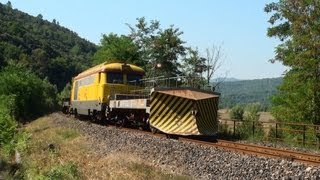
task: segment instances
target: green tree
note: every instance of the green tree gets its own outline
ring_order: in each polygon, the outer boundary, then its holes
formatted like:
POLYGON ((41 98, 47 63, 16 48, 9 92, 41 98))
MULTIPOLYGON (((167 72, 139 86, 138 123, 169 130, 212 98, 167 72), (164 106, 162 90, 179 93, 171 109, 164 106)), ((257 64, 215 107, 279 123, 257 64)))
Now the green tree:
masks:
POLYGON ((186 55, 183 57, 182 62, 182 72, 186 77, 187 85, 193 87, 199 87, 204 83, 201 83, 205 80, 203 79, 202 78, 203 67, 205 67, 205 59, 200 56, 199 53, 198 49, 192 49, 191 47, 187 47, 189 48, 186 48, 186 55))
POLYGON ((231 119, 242 120, 243 120, 244 110, 244 106, 242 105, 237 104, 236 106, 232 107, 229 114, 230 114, 231 119))
POLYGON ((47 80, 42 80, 33 73, 21 66, 10 63, 7 67, 0 71, 0 95, 7 96, 15 96, 14 107, 14 115, 17 120, 22 121, 28 120, 44 114, 54 110, 57 104, 56 95, 57 91, 55 86, 51 85, 47 80))
POLYGON ((63 98, 71 98, 71 90, 72 88, 70 83, 67 83, 65 87, 63 89, 58 95, 59 104, 61 105, 63 102, 63 98))
POLYGON ((144 64, 140 56, 139 49, 130 37, 123 35, 119 36, 116 34, 111 33, 107 35, 104 34, 100 42, 102 44, 101 45, 96 53, 95 52, 94 59, 94 64, 99 64, 107 61, 108 62, 121 62, 132 63, 138 65, 142 65, 144 64))
POLYGON ((43 19, 43 15, 42 14, 38 14, 37 17, 37 18, 42 19, 43 19))
POLYGON ((145 68, 147 71, 147 76, 155 76, 159 75, 170 76, 176 76, 179 71, 178 69, 180 65, 178 59, 180 56, 185 54, 185 48, 183 45, 185 42, 179 37, 184 33, 177 28, 172 25, 166 29, 160 29, 160 25, 159 21, 154 20, 150 22, 150 26, 145 20, 145 18, 137 18, 138 23, 134 26, 128 25, 132 32, 129 35, 133 40, 135 44, 139 47, 139 51, 143 60, 145 60, 145 68), (156 71, 155 70, 156 65, 160 63, 162 67, 156 71))
POLYGON ((320 124, 320 49, 320 1, 300 0, 282 0, 265 5, 264 11, 272 14, 268 22, 272 25, 268 29, 268 37, 276 37, 280 39, 282 43, 276 48, 276 55, 274 60, 280 61, 284 65, 290 67, 283 80, 283 84, 279 88, 279 94, 273 98, 273 107, 272 111, 277 119, 287 121, 310 122, 320 124))
POLYGON ((6 7, 10 8, 11 10, 12 8, 12 4, 9 0, 6 4, 6 7))
POLYGON ((244 110, 245 110, 244 117, 245 120, 250 121, 257 121, 259 120, 259 116, 258 112, 260 112, 262 108, 261 104, 259 103, 249 103, 251 104, 247 104, 244 110))

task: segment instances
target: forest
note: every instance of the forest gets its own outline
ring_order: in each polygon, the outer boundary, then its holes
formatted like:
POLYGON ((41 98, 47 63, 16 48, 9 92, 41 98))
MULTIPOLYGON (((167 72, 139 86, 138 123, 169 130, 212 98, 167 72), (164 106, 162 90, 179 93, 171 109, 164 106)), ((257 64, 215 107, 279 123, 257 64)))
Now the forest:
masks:
POLYGON ((42 19, 42 15, 40 13, 36 18, 16 9, 13 9, 11 3, 4 5, 0 3, 0 20, 1 24, 0 29, 0 68, 11 64, 21 64, 33 72, 42 79, 46 78, 51 83, 56 85, 58 90, 61 91, 67 82, 69 82, 74 75, 91 66, 92 62, 92 57, 97 49, 96 45, 80 37, 75 33, 66 28, 60 26, 58 21, 54 20, 52 22, 42 19))
POLYGON ((51 22, 44 20, 41 14, 36 17, 32 16, 13 8, 10 0, 6 5, 0 3, 0 156, 0 166, 2 169, 3 157, 10 158, 16 149, 19 149, 28 138, 25 133, 18 130, 21 125, 45 114, 55 111, 59 108, 59 98, 58 93, 71 81, 72 77, 92 65, 92 58, 97 49, 96 45, 80 37, 75 33, 66 28, 60 26, 58 21, 54 20, 51 22))
POLYGON ((228 81, 220 83, 216 88, 216 91, 221 93, 219 107, 222 108, 231 108, 238 104, 243 105, 251 103, 260 103, 264 110, 268 110, 271 106, 271 97, 277 94, 278 91, 277 88, 282 82, 282 78, 265 78, 267 79, 246 80, 228 81))

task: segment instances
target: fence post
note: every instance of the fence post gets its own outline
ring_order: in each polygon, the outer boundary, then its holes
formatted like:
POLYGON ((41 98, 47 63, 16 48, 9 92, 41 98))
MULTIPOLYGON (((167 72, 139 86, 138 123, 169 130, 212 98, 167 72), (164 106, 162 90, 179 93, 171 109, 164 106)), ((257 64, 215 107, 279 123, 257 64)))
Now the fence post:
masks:
POLYGON ((275 141, 277 145, 278 132, 278 122, 276 122, 275 138, 277 140, 275 141))
POLYGON ((306 125, 303 125, 303 146, 305 146, 305 140, 306 136, 305 138, 306 130, 306 125))
POLYGON ((252 134, 254 138, 255 128, 255 124, 253 120, 252 123, 252 134))
POLYGON ((235 130, 236 120, 233 120, 233 133, 234 139, 236 137, 235 134, 235 130))

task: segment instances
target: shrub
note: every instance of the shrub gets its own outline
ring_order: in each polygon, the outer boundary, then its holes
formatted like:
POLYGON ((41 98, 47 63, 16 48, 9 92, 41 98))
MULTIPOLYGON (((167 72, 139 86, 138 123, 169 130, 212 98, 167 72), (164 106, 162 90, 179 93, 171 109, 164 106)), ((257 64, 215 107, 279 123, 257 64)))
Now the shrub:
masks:
POLYGON ((15 101, 15 96, 8 96, 0 95, 0 100, 1 98, 0 105, 0 147, 10 143, 15 135, 17 124, 14 119, 12 115, 13 113, 13 105, 15 101))
POLYGON ((264 133, 262 124, 258 121, 252 121, 244 120, 242 124, 238 126, 238 133, 241 139, 251 139, 249 138, 256 139, 260 139, 264 137, 264 133))
POLYGON ((239 127, 238 132, 239 130, 239 134, 242 139, 247 139, 251 138, 256 139, 263 138, 264 136, 264 132, 262 124, 258 121, 259 119, 259 115, 258 113, 261 109, 261 105, 258 103, 251 103, 253 104, 248 104, 245 108, 245 112, 243 118, 243 122, 239 127))
POLYGON ((70 98, 71 94, 71 84, 69 83, 67 83, 63 90, 58 94, 58 98, 60 106, 63 102, 63 98, 70 98))
POLYGON ((46 113, 52 111, 56 108, 57 103, 56 92, 56 87, 49 83, 46 79, 42 80, 33 73, 29 71, 25 68, 19 65, 12 65, 12 64, 0 71, 0 95, 15 96, 14 107, 13 105, 15 119, 22 121, 37 117, 46 113))
POLYGON ((277 141, 274 139, 278 138, 280 139, 284 138, 284 134, 282 130, 280 128, 276 129, 275 127, 271 127, 269 132, 268 137, 271 138, 272 141, 277 141))
POLYGON ((72 162, 71 162, 61 165, 54 166, 51 170, 44 174, 47 179, 80 179, 80 174, 77 165, 72 162))
POLYGON ((242 105, 237 104, 237 105, 232 108, 231 107, 230 114, 231 119, 242 120, 243 120, 244 108, 242 105))

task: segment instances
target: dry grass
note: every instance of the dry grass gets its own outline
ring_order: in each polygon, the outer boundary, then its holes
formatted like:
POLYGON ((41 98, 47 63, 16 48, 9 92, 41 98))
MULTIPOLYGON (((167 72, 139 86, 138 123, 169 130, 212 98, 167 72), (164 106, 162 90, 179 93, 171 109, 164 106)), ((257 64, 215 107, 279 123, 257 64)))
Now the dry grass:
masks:
POLYGON ((129 153, 125 154, 111 154, 107 156, 103 156, 94 152, 90 148, 90 142, 82 135, 74 129, 69 129, 57 126, 50 119, 50 117, 43 117, 27 125, 25 129, 32 134, 27 153, 23 158, 23 164, 25 168, 25 179, 45 179, 47 178, 56 179, 130 179, 134 180, 136 179, 191 179, 190 177, 182 176, 169 173, 168 172, 159 170, 146 162, 134 156, 129 153))
MULTIPOLYGON (((259 112, 259 121, 262 122, 274 122, 275 120, 275 119, 271 114, 270 112, 259 112)), ((219 119, 224 120, 231 120, 229 112, 231 110, 227 109, 219 109, 218 111, 219 119)))
MULTIPOLYGON (((276 126, 274 122, 276 121, 274 117, 272 116, 270 112, 259 112, 259 120, 262 124, 266 135, 268 135, 271 128, 276 126)), ((227 125, 229 131, 233 131, 233 129, 234 123, 230 117, 229 111, 231 110, 227 109, 220 109, 218 112, 219 116, 219 120, 222 124, 227 125)))

